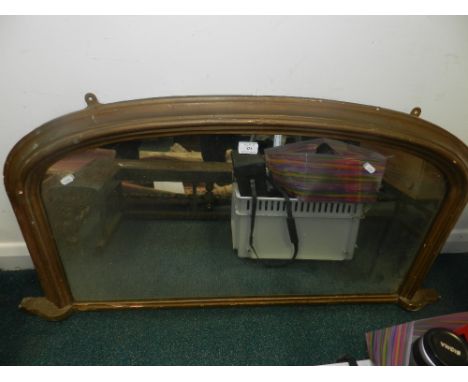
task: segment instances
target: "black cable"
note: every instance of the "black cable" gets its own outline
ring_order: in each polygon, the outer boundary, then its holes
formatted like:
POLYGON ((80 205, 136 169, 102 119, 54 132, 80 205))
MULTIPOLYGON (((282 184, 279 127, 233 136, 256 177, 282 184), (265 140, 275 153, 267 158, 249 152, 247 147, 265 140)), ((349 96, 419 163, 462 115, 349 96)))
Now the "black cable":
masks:
POLYGON ((257 258, 259 258, 253 244, 253 237, 255 222, 256 215, 257 199, 257 194, 256 190, 255 181, 254 179, 250 179, 250 185, 252 197, 251 220, 249 241, 249 245, 251 249, 257 258))
POLYGON ((358 366, 357 360, 353 357, 349 355, 345 355, 341 357, 335 362, 338 363, 344 363, 344 362, 348 363, 349 366, 358 366))
POLYGON ((292 213, 292 204, 288 195, 285 190, 280 187, 273 182, 272 178, 268 176, 267 179, 271 186, 281 193, 282 196, 285 200, 287 216, 287 223, 290 240, 294 247, 294 252, 291 260, 293 260, 297 257, 299 241, 295 220, 292 213))
POLYGON ((290 240, 294 247, 294 251, 292 257, 287 260, 268 260, 260 259, 253 245, 253 237, 256 213, 257 197, 255 183, 254 179, 250 179, 251 190, 252 194, 251 225, 250 229, 249 246, 261 264, 267 267, 281 267, 286 266, 295 262, 298 253, 299 245, 299 240, 295 220, 292 213, 292 203, 287 193, 279 186, 275 184, 271 177, 267 176, 266 180, 271 186, 281 194, 284 199, 286 207, 288 232, 290 240))

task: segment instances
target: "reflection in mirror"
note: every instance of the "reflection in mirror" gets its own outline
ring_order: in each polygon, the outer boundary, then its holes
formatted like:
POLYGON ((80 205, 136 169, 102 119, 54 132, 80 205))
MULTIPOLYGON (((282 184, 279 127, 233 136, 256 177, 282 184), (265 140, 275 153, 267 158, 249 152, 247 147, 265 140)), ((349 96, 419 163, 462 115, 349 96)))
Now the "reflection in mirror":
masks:
POLYGON ((440 171, 423 159, 387 146, 355 141, 351 142, 300 136, 186 135, 117 143, 70 154, 50 167, 42 183, 42 196, 58 251, 75 300, 86 301, 193 298, 396 293, 411 265, 445 194, 445 180, 440 171))

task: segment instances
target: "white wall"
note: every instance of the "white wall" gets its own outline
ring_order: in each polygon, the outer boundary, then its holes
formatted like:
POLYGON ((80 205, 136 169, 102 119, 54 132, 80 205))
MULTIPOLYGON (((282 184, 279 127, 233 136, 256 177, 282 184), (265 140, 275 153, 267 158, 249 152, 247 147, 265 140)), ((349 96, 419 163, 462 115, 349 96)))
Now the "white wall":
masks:
MULTIPOLYGON (((53 118, 84 107, 83 95, 89 91, 95 92, 101 102, 170 95, 211 95, 216 94, 283 95, 327 98, 380 106, 407 112, 417 105, 422 107, 422 117, 444 127, 468 143, 468 17, 150 17, 0 17, 0 166, 15 142, 32 129, 53 118)), ((0 189, 0 269, 2 252, 27 254, 16 222, 2 185, 0 189)), ((468 217, 463 225, 468 226, 468 217)))

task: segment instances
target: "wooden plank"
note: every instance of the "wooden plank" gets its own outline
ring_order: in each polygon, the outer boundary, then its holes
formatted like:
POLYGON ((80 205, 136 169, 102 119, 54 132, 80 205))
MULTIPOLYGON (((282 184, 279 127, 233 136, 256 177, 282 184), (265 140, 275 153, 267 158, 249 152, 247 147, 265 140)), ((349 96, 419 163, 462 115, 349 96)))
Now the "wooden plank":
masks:
POLYGON ((119 169, 116 178, 122 180, 135 181, 139 182, 166 181, 199 182, 216 182, 227 183, 232 182, 232 164, 223 162, 196 162, 173 160, 162 160, 158 161, 148 160, 143 161, 139 160, 119 160, 115 163, 119 169))

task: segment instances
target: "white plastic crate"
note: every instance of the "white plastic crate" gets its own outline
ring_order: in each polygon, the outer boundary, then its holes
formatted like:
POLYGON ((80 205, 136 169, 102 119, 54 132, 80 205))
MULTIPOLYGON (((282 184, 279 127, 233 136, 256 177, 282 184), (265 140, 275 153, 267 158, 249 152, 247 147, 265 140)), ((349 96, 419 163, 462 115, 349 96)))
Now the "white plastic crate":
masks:
MULTIPOLYGON (((353 257, 360 221, 363 216, 363 204, 359 204, 335 202, 304 202, 291 198, 293 217, 294 215, 299 241, 299 248, 296 260, 349 260, 353 257)), ((253 242, 257 254, 251 250, 249 244, 252 198, 241 196, 235 182, 233 188, 231 210, 231 224, 233 248, 237 250, 238 256, 243 258, 276 259, 288 259, 292 257, 294 248, 290 241, 287 226, 286 204, 283 197, 258 197, 253 242)))

